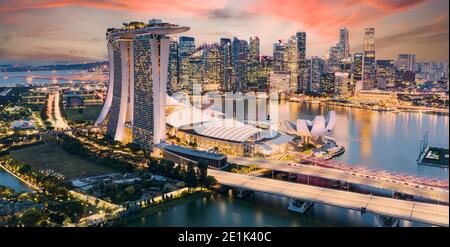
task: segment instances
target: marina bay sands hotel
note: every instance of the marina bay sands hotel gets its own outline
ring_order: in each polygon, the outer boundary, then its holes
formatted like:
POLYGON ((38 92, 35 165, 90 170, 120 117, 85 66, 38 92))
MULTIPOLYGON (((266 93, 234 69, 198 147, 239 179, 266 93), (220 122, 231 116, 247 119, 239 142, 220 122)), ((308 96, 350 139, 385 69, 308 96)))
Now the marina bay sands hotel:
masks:
POLYGON ((170 41, 168 35, 189 31, 189 27, 182 27, 174 24, 164 23, 158 19, 152 19, 148 23, 138 22, 125 23, 122 28, 109 28, 106 34, 110 73, 106 99, 96 124, 106 124, 108 135, 112 136, 114 140, 126 143, 133 142, 150 149, 153 144, 157 144, 165 139, 166 127, 165 111, 170 41))

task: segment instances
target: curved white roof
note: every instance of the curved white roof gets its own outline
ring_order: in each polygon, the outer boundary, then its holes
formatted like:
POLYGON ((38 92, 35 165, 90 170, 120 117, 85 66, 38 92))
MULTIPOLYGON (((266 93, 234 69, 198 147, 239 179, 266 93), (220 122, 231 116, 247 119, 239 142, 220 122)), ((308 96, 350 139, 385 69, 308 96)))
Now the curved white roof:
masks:
POLYGON ((324 133, 325 131, 325 118, 322 116, 315 116, 314 120, 313 121, 312 129, 311 130, 311 134, 314 136, 318 136, 324 133))
POLYGON ((330 113, 329 111, 329 116, 328 121, 326 127, 326 131, 331 131, 334 127, 336 123, 336 115, 335 111, 331 111, 330 113))
POLYGON ((310 136, 317 137, 323 135, 324 133, 333 129, 336 123, 336 115, 335 111, 330 111, 326 121, 324 116, 315 116, 313 121, 303 119, 299 119, 294 123, 291 121, 285 121, 283 126, 286 132, 290 134, 294 134, 296 132, 297 135, 304 136, 310 136))
POLYGON ((236 121, 232 119, 226 119, 224 120, 219 120, 206 123, 198 127, 194 128, 194 129, 198 134, 215 138, 220 139, 238 142, 243 142, 255 135, 255 134, 263 132, 264 130, 236 121))

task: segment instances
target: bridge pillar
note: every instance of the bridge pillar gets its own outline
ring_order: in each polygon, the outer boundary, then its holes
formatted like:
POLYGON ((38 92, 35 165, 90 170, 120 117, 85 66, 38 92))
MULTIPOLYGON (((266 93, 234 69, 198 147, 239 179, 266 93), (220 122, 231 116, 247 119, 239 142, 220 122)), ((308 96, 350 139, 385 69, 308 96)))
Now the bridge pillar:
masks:
POLYGON ((247 198, 253 194, 254 192, 254 191, 246 189, 238 188, 237 191, 238 192, 237 196, 240 198, 247 198))
POLYGON ((399 225, 399 219, 394 217, 379 215, 380 214, 376 214, 376 221, 378 226, 383 227, 398 227, 399 225))
POLYGON ((291 211, 303 214, 304 213, 306 213, 314 204, 313 202, 302 200, 295 199, 293 198, 289 198, 289 201, 288 210, 291 211))

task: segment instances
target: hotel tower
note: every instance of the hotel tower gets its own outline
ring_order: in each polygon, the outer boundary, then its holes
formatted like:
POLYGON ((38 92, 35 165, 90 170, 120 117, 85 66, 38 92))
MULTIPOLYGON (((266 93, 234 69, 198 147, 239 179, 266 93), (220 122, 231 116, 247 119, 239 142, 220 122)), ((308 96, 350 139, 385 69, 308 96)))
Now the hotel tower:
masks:
POLYGON ((122 28, 109 28, 106 34, 109 64, 109 81, 106 99, 100 114, 95 124, 105 124, 107 128, 107 135, 113 137, 115 141, 126 143, 133 142, 150 149, 153 145, 165 140, 166 125, 165 114, 169 59, 170 40, 167 35, 188 31, 189 28, 162 22, 157 19, 151 19, 148 24, 141 22, 133 22, 125 24, 122 28))

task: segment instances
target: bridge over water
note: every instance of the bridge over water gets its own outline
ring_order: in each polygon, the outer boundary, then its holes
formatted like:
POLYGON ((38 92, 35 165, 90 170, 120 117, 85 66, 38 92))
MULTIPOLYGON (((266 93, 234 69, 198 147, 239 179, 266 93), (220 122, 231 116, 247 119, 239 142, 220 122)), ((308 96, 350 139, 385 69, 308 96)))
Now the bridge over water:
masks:
POLYGON ((281 196, 340 207, 354 210, 361 211, 413 221, 439 226, 449 227, 449 207, 447 206, 415 202, 362 194, 351 192, 329 189, 265 178, 249 176, 209 169, 208 174, 214 176, 219 183, 227 186, 268 193, 281 196))
POLYGON ((300 174, 315 177, 344 181, 351 183, 370 186, 377 188, 398 192, 405 193, 412 195, 430 199, 440 202, 449 203, 449 193, 448 188, 446 189, 422 185, 403 180, 403 181, 392 178, 385 177, 374 174, 368 174, 358 171, 342 170, 329 167, 323 167, 315 165, 307 165, 289 161, 268 160, 266 159, 231 156, 228 156, 228 161, 237 164, 247 166, 253 165, 259 168, 267 169, 290 173, 300 174))

